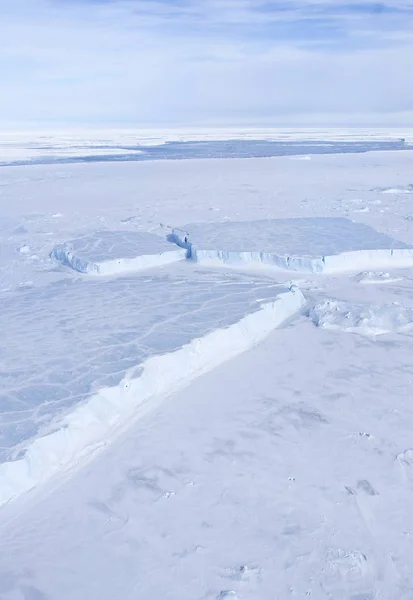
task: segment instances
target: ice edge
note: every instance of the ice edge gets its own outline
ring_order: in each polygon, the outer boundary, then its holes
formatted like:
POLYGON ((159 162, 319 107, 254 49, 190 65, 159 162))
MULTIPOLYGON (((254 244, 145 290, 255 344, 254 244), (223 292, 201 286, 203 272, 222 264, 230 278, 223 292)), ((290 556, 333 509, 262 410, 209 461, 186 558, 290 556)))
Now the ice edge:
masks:
POLYGON ((236 251, 202 250, 192 245, 188 251, 190 259, 196 262, 212 265, 224 264, 228 266, 257 265, 272 266, 281 270, 312 273, 322 273, 326 274, 369 269, 394 268, 405 268, 413 266, 413 249, 382 249, 349 251, 336 255, 318 257, 304 256, 284 256, 266 252, 252 251, 236 251))
POLYGON ((62 264, 78 272, 90 275, 95 275, 108 276, 123 273, 143 270, 166 265, 186 259, 187 252, 183 249, 167 251, 156 254, 141 255, 131 258, 121 258, 98 262, 90 261, 79 256, 74 253, 68 245, 62 245, 54 248, 51 253, 50 256, 62 264))
POLYGON ((134 378, 126 376, 118 386, 104 388, 77 407, 62 420, 57 431, 34 440, 26 448, 23 458, 0 464, 0 506, 43 483, 62 469, 72 467, 83 457, 88 455, 101 443, 110 441, 110 435, 136 415, 136 409, 157 396, 171 391, 252 347, 285 321, 295 315, 305 304, 305 298, 299 289, 292 285, 289 291, 281 294, 272 302, 264 304, 255 312, 248 315, 229 327, 215 330, 200 338, 196 338, 175 352, 151 357, 142 364, 143 371, 140 377, 134 378))

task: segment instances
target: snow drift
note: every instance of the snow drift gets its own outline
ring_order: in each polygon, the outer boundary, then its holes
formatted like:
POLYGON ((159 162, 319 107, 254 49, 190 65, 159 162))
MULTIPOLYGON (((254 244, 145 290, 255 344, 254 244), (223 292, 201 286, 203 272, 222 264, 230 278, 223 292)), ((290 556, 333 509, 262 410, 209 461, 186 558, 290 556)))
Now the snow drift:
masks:
POLYGON ((411 184, 406 185, 408 186, 397 186, 389 188, 380 188, 376 191, 379 191, 384 194, 392 194, 396 195, 401 194, 413 194, 413 185, 411 184))
POLYGON ((337 330, 375 336, 392 332, 397 333, 413 332, 413 309, 409 308, 397 303, 380 306, 372 305, 352 304, 347 302, 329 299, 318 304, 309 311, 309 315, 313 322, 318 326, 326 329, 337 330))
POLYGON ((306 302, 299 288, 291 287, 289 291, 279 295, 275 301, 264 304, 255 312, 226 328, 216 330, 193 340, 178 350, 170 353, 149 358, 141 365, 141 376, 125 376, 119 385, 102 389, 65 417, 54 432, 31 442, 20 459, 0 464, 0 506, 45 481, 61 469, 72 466, 80 459, 108 441, 118 428, 127 425, 136 414, 137 408, 146 404, 157 395, 165 394, 253 346, 286 320, 292 317, 306 302))
POLYGON ((393 276, 388 272, 384 272, 366 271, 358 274, 355 278, 359 283, 364 284, 379 284, 392 283, 400 281, 404 278, 403 277, 397 276, 393 276))

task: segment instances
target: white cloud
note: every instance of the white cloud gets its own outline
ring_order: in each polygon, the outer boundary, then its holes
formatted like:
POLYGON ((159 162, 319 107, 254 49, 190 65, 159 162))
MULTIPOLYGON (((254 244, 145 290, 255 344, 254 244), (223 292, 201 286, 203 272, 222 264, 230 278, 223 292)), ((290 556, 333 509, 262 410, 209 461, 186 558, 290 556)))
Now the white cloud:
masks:
POLYGON ((247 124, 286 125, 295 124, 338 124, 389 123, 413 125, 413 84, 409 75, 413 58, 413 12, 405 2, 387 1, 386 18, 381 18, 378 3, 367 0, 361 5, 346 5, 328 0, 304 0, 282 3, 271 0, 120 0, 115 2, 91 0, 0 0, 0 72, 2 91, 0 98, 0 121, 4 125, 102 125, 247 124))

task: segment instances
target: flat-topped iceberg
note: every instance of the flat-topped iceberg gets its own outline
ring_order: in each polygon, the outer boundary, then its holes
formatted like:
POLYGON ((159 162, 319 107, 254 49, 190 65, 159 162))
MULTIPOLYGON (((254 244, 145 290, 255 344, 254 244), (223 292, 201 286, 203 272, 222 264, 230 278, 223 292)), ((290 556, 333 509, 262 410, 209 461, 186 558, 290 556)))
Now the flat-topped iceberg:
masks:
POLYGON ((168 237, 180 246, 186 248, 191 259, 197 262, 238 266, 250 264, 272 266, 279 269, 318 273, 324 273, 392 267, 408 267, 413 265, 413 247, 376 231, 372 227, 343 218, 290 218, 240 222, 196 223, 186 225, 181 228, 189 233, 185 240, 177 229, 168 237))
POLYGON ((148 232, 118 231, 99 231, 56 246, 50 255, 64 265, 69 267, 78 272, 93 275, 112 275, 162 266, 185 259, 186 254, 185 250, 177 248, 162 237, 148 232))

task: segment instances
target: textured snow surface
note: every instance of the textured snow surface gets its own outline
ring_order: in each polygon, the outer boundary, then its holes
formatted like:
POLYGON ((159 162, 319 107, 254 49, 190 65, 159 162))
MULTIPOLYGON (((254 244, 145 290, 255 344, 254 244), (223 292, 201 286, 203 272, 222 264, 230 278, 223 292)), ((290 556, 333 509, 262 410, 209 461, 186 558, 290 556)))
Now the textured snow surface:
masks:
POLYGON ((413 303, 411 193, 381 193, 389 189, 410 189, 413 155, 407 151, 322 156, 313 153, 310 160, 277 159, 162 161, 1 168, 0 314, 2 341, 0 348, 0 433, 3 437, 0 495, 5 504, 0 509, 0 600, 121 600, 140 598, 151 600, 412 600, 413 465, 412 346, 413 303), (89 239, 98 243, 90 262, 117 259, 134 248, 101 241, 144 232, 167 240, 174 230, 183 240, 188 222, 203 228, 232 222, 227 235, 234 251, 256 252, 246 231, 251 227, 257 240, 276 242, 272 228, 247 222, 284 221, 282 244, 322 263, 321 244, 326 248, 330 271, 293 273, 251 263, 248 270, 220 262, 220 269, 186 260, 142 272, 89 278, 51 259, 53 249, 69 240, 89 239))
POLYGON ((273 599, 275 590, 281 599, 352 600, 356 598, 409 600, 411 585, 411 502, 413 475, 410 337, 369 339, 316 328, 304 319, 290 327, 278 330, 261 345, 199 379, 144 418, 93 463, 26 510, 15 520, 2 527, 1 543, 4 597, 8 600, 28 592, 52 599, 166 598, 170 600, 200 598, 215 600, 232 591, 240 600, 273 599), (397 370, 397 380, 389 372, 389 366, 397 370))
POLYGON ((362 284, 375 284, 390 283, 400 281, 403 277, 396 277, 392 276, 389 272, 382 272, 368 271, 357 274, 356 279, 362 284))
POLYGON ((101 282, 75 281, 24 293, 3 303, 1 328, 6 349, 3 360, 0 424, 1 438, 1 460, 20 459, 0 466, 0 503, 30 488, 63 465, 71 463, 85 448, 104 440, 113 425, 124 422, 137 406, 156 394, 163 393, 181 380, 188 380, 197 373, 247 348, 301 308, 305 300, 298 290, 289 292, 271 281, 255 281, 239 275, 224 277, 208 273, 177 272, 163 275, 151 274, 150 278, 123 278, 101 282), (209 355, 211 332, 224 328, 225 333, 213 336, 215 361, 209 355), (154 363, 151 357, 174 353, 154 363), (42 439, 29 443, 29 439, 39 435, 42 439), (247 314, 252 312, 252 321, 244 321, 247 314))
POLYGON ((158 274, 154 272, 148 277, 132 277, 101 281, 73 281, 54 284, 41 289, 23 291, 17 296, 3 301, 0 315, 3 347, 1 382, 1 408, 0 418, 2 459, 9 455, 15 446, 49 425, 55 417, 83 399, 91 392, 105 386, 117 385, 129 370, 140 365, 151 356, 175 351, 192 340, 218 328, 234 324, 249 312, 259 310, 260 302, 272 301, 284 290, 270 280, 256 280, 237 274, 225 276, 199 271, 195 274, 181 269, 176 273, 158 274))
POLYGON ((99 231, 55 247, 50 255, 63 264, 70 267, 76 271, 83 273, 99 275, 110 275, 161 266, 184 259, 186 255, 185 249, 177 249, 165 239, 159 236, 146 232, 116 231, 99 231))
POLYGON ((401 186, 390 188, 381 189, 380 191, 384 194, 413 194, 413 185, 409 183, 409 185, 405 187, 401 186))
POLYGON ((413 332, 413 309, 404 307, 398 301, 391 305, 381 305, 372 306, 361 304, 352 304, 345 302, 334 300, 328 300, 316 305, 310 312, 310 316, 316 325, 323 328, 340 330, 368 335, 380 335, 392 332, 398 332, 402 333, 413 332))

